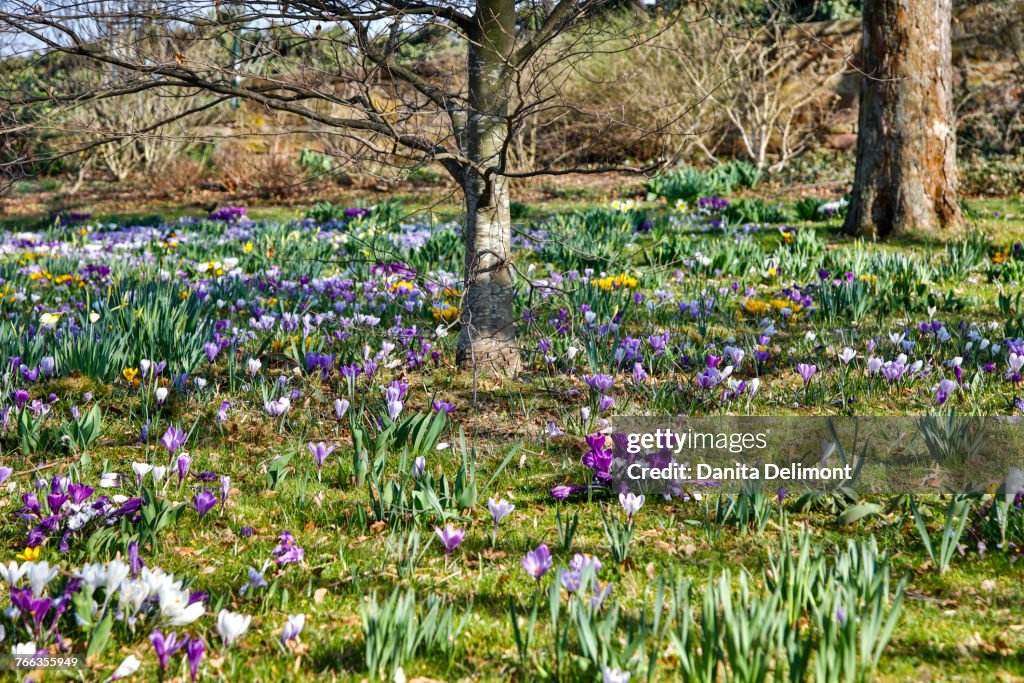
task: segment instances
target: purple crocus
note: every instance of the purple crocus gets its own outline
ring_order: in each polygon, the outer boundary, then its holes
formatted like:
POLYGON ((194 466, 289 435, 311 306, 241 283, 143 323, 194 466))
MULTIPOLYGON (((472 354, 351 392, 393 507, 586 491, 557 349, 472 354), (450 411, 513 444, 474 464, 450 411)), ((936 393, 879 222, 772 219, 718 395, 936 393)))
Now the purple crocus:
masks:
POLYGON ((539 581, 544 574, 552 567, 552 560, 550 552, 545 544, 541 544, 535 549, 527 553, 521 561, 521 565, 528 575, 539 581))
POLYGON ((283 397, 277 400, 265 401, 265 408, 269 416, 276 418, 280 417, 286 413, 290 407, 291 403, 289 398, 283 397))
POLYGON ((392 422, 395 422, 399 416, 404 406, 402 399, 404 395, 402 388, 399 384, 393 382, 392 384, 385 388, 385 398, 389 417, 392 422))
POLYGON ((572 492, 572 487, 565 485, 560 485, 551 489, 550 494, 552 497, 558 500, 563 500, 569 497, 572 492))
POLYGON ((602 394, 606 394, 612 387, 614 383, 614 377, 604 374, 597 374, 599 375, 588 376, 584 377, 584 382, 589 386, 602 394))
POLYGON ((180 453, 176 462, 176 469, 179 480, 179 485, 181 484, 187 475, 191 464, 191 458, 188 453, 180 453))
POLYGON ((5 466, 0 466, 0 486, 13 474, 13 469, 5 466))
POLYGON ((957 383, 949 379, 943 379, 934 387, 935 397, 935 401, 937 405, 943 405, 950 396, 958 389, 957 383))
POLYGON ((138 545, 135 541, 131 541, 128 546, 128 555, 129 565, 132 577, 137 577, 143 566, 145 566, 145 562, 140 558, 139 553, 138 545))
POLYGON ((197 680, 198 669, 205 651, 205 644, 199 637, 193 637, 187 641, 186 649, 186 655, 190 673, 191 679, 193 683, 197 680))
POLYGON ((88 499, 93 493, 95 489, 85 485, 76 483, 68 486, 68 493, 73 504, 80 505, 88 499))
POLYGON ((173 425, 170 425, 160 441, 170 455, 174 456, 174 453, 182 447, 187 439, 187 434, 173 425))
POLYGON ((201 518, 213 508, 217 503, 217 499, 215 495, 207 489, 204 489, 194 497, 193 505, 201 518))
POLYGON ((218 409, 218 421, 222 423, 227 420, 227 412, 232 405, 232 402, 225 400, 223 400, 218 409))
POLYGON ((456 409, 456 404, 441 400, 436 400, 432 402, 432 407, 435 413, 443 412, 445 415, 449 415, 456 409))
POLYGON ((241 587, 239 592, 243 595, 248 592, 262 587, 266 587, 268 584, 263 574, 259 571, 252 567, 248 569, 249 582, 241 587))
POLYGON ((169 658, 185 647, 188 641, 187 637, 179 639, 178 634, 171 632, 165 635, 156 628, 150 635, 149 639, 153 646, 158 659, 161 672, 166 670, 169 658))
POLYGON ((323 463, 328 456, 335 450, 336 446, 332 445, 328 446, 326 443, 322 442, 317 443, 313 442, 309 442, 307 446, 317 463, 318 473, 322 470, 323 463))
POLYGON ((494 530, 497 530, 499 522, 514 510, 515 506, 509 502, 499 498, 495 497, 488 500, 488 508, 492 517, 494 530))
POLYGON ((271 552, 275 557, 275 563, 279 565, 301 562, 304 556, 304 549, 298 545, 294 536, 290 531, 285 531, 280 535, 278 546, 271 552))
POLYGON ((797 372, 802 379, 805 387, 807 386, 813 376, 817 371, 816 365, 812 364, 800 363, 797 367, 797 372))
POLYGON ((450 556, 462 541, 465 533, 463 529, 456 528, 451 524, 446 524, 444 528, 435 527, 435 532, 445 546, 446 556, 450 556))

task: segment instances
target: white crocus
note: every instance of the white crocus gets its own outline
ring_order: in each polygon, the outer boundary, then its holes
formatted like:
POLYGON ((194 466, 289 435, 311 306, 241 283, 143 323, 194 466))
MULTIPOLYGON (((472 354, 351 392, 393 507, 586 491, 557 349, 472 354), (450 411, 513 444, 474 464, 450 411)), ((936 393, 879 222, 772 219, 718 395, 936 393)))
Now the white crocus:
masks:
POLYGON ((120 589, 118 596, 120 609, 132 615, 136 614, 141 610, 142 606, 150 596, 150 592, 149 588, 144 581, 139 579, 135 580, 127 580, 122 583, 120 589))
POLYGON ((281 640, 284 643, 296 639, 303 630, 306 618, 304 613, 289 615, 282 631, 281 640))
POLYGON ((166 466, 154 466, 152 470, 152 476, 155 484, 158 485, 160 484, 166 474, 167 468, 166 466))
POLYGON ((114 559, 107 566, 106 574, 104 584, 108 595, 111 595, 121 587, 130 574, 130 566, 126 563, 118 559, 114 559))
POLYGON ((128 655, 121 663, 114 672, 107 680, 112 681, 128 677, 132 675, 140 668, 141 662, 133 655, 128 655))
POLYGON ((224 642, 228 647, 232 646, 247 630, 250 624, 251 620, 250 616, 232 612, 226 609, 222 609, 218 615, 217 622, 217 630, 224 642))
POLYGON ((147 463, 133 462, 132 468, 138 479, 140 481, 153 470, 153 466, 147 463))
POLYGON ((94 589, 99 587, 105 585, 107 573, 107 567, 101 563, 86 563, 75 574, 87 585, 94 589))
POLYGON ((57 575, 58 571, 57 567, 51 567, 47 561, 40 562, 26 562, 27 568, 26 575, 32 590, 34 597, 38 598, 42 596, 47 586, 57 575))
POLYGON ((16 585, 24 575, 28 568, 28 563, 20 565, 15 562, 10 562, 6 565, 0 564, 0 575, 12 588, 16 585))
POLYGON ((205 606, 200 602, 189 604, 189 592, 181 588, 177 582, 165 581, 157 593, 161 615, 170 626, 186 626, 201 618, 205 612, 205 606))

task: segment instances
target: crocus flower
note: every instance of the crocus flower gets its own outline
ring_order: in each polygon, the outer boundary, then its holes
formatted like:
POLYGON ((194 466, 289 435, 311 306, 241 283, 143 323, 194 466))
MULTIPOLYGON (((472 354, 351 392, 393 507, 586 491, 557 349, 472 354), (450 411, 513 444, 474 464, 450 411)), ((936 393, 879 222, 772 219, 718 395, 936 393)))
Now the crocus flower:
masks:
POLYGON ((251 378, 256 376, 259 372, 262 367, 262 363, 258 359, 250 358, 247 362, 247 370, 251 378))
POLYGON ((334 412, 336 421, 340 422, 346 413, 350 405, 348 400, 339 398, 334 400, 334 412))
POLYGON ((187 438, 187 434, 181 430, 171 425, 162 437, 160 441, 167 451, 173 456, 175 452, 183 446, 187 438))
POLYGON ((435 527, 435 533, 445 546, 446 556, 449 556, 458 546, 462 542, 464 535, 464 530, 455 527, 449 523, 442 529, 439 527, 435 527))
POLYGON ((296 639, 300 634, 304 627, 306 615, 302 613, 288 616, 285 624, 282 630, 281 639, 281 643, 285 644, 296 639))
POLYGON ((628 683, 631 676, 631 672, 612 668, 602 664, 602 683, 628 683))
POLYGON ((947 379, 943 379, 932 389, 935 393, 935 401, 937 405, 943 405, 946 401, 956 390, 959 386, 954 381, 947 379))
POLYGON ((250 567, 248 570, 249 582, 241 587, 239 592, 244 595, 248 591, 267 586, 268 585, 263 574, 254 568, 250 567))
POLYGON ((130 571, 132 577, 136 577, 145 565, 139 555, 138 545, 135 541, 131 541, 128 546, 128 556, 129 560, 128 564, 130 571))
POLYGON ((290 407, 290 399, 287 397, 283 397, 277 400, 272 400, 265 402, 265 408, 269 416, 276 418, 280 417, 286 413, 290 407))
POLYGON ((95 490, 95 488, 80 484, 75 483, 68 486, 68 494, 71 500, 74 505, 80 505, 86 501, 91 496, 95 490))
POLYGON ((167 669, 168 659, 182 649, 187 643, 187 638, 179 639, 178 634, 171 632, 165 635, 158 630, 154 630, 150 635, 149 639, 153 646, 158 659, 161 672, 167 669))
POLYGON ((514 510, 515 506, 507 501, 492 496, 488 501, 488 508, 492 516, 494 529, 497 529, 499 522, 514 510))
POLYGON ((456 407, 454 403, 441 400, 436 400, 432 402, 432 407, 435 413, 442 412, 446 415, 450 415, 451 412, 455 410, 456 407))
POLYGON ((5 466, 0 466, 0 486, 13 474, 13 469, 5 466))
POLYGON ((230 488, 231 478, 226 475, 222 475, 220 479, 221 503, 221 510, 222 512, 227 500, 230 488))
POLYGON ((304 556, 304 549, 298 545, 294 536, 290 531, 283 531, 280 537, 278 546, 271 552, 275 557, 275 563, 279 565, 301 562, 304 556))
POLYGON ((414 460, 412 472, 414 478, 417 479, 421 478, 426 472, 426 464, 424 456, 417 456, 414 460))
POLYGON ((589 386, 601 394, 606 394, 612 387, 614 383, 614 378, 605 374, 597 374, 599 375, 588 376, 584 377, 584 382, 589 386))
POLYGON ((643 383, 648 377, 648 373, 644 369, 641 362, 634 363, 632 374, 634 383, 638 385, 643 383))
POLYGON ((578 570, 566 569, 561 572, 560 577, 562 585, 566 592, 572 594, 577 592, 581 586, 582 574, 578 570))
POLYGON ((631 522, 634 515, 638 512, 645 502, 645 496, 642 495, 638 496, 631 492, 618 494, 620 503, 626 512, 629 521, 631 522))
POLYGON ((140 668, 141 664, 140 660, 133 655, 128 655, 118 666, 107 681, 115 681, 133 675, 140 668))
POLYGON ((187 475, 191 464, 191 457, 187 452, 183 452, 177 456, 176 469, 179 480, 179 484, 181 484, 187 475))
POLYGON ((563 500, 569 497, 572 492, 572 487, 564 485, 560 485, 551 489, 550 494, 554 499, 563 500))
POLYGON ((166 400, 168 393, 168 389, 165 387, 158 387, 155 391, 155 395, 158 406, 162 406, 166 400))
POLYGON ((145 476, 151 472, 153 468, 153 466, 147 463, 135 462, 132 464, 132 468, 136 476, 138 485, 140 486, 145 476))
POLYGON ((191 679, 194 683, 197 677, 199 665, 203 657, 205 650, 205 644, 199 637, 193 637, 187 641, 186 650, 186 656, 189 668, 191 679))
POLYGON ((226 609, 222 609, 218 615, 216 626, 218 633, 227 647, 231 647, 247 630, 251 621, 251 616, 241 614, 232 612, 226 609))
POLYGON ((309 442, 307 446, 309 450, 315 459, 319 473, 322 469, 323 464, 326 458, 335 450, 336 446, 332 445, 328 446, 326 443, 322 442, 317 443, 313 442, 309 442))
POLYGON ((392 400, 390 398, 387 402, 387 408, 389 417, 392 422, 396 422, 404 406, 403 402, 396 398, 392 400))
POLYGON ((817 371, 817 365, 801 363, 797 367, 797 372, 802 379, 805 386, 807 385, 812 377, 817 371))
POLYGON ((200 518, 208 512, 216 505, 217 501, 216 496, 207 489, 204 489, 194 497, 193 504, 200 518))
POLYGON ((223 400, 218 409, 218 421, 224 423, 227 419, 227 412, 232 405, 231 401, 223 400))
POLYGON ((541 544, 535 549, 527 553, 521 561, 521 565, 527 574, 538 581, 552 567, 552 560, 550 552, 545 544, 541 544))

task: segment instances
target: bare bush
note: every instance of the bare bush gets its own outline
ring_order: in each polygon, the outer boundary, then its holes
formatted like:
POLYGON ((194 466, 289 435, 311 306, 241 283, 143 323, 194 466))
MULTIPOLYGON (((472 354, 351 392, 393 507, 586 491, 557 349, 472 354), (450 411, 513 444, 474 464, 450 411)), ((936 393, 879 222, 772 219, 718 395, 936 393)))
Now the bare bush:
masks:
POLYGON ((587 112, 603 112, 603 116, 580 115, 581 109, 560 111, 528 121, 519 154, 526 158, 586 153, 588 162, 606 163, 610 160, 701 157, 715 163, 723 156, 744 156, 763 169, 781 166, 808 147, 820 127, 827 109, 837 97, 830 86, 842 73, 856 37, 854 31, 834 31, 825 26, 812 28, 829 34, 825 37, 808 33, 809 29, 794 26, 783 16, 751 21, 728 3, 705 5, 627 54, 612 50, 594 54, 582 62, 564 86, 567 100, 585 103, 587 112))
POLYGON ((250 195, 262 198, 283 197, 291 194, 298 190, 303 178, 296 168, 294 155, 289 151, 284 143, 276 141, 267 146, 243 141, 233 141, 221 145, 215 156, 217 171, 216 180, 229 192, 240 195, 250 195))

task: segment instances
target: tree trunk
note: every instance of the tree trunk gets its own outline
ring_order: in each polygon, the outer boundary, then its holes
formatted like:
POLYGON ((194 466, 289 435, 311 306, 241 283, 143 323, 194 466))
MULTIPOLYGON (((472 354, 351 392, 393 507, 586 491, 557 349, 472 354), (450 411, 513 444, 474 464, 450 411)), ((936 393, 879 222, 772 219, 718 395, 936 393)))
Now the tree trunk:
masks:
POLYGON ((471 39, 467 59, 469 108, 459 144, 472 165, 464 169, 463 186, 465 197, 465 293, 457 355, 459 367, 503 375, 515 374, 520 369, 520 353, 516 343, 513 310, 513 275, 511 249, 511 226, 507 177, 502 176, 507 154, 507 124, 509 79, 506 60, 513 47, 515 34, 515 0, 479 0, 475 20, 478 34, 471 39))
POLYGON ((908 232, 927 233, 954 230, 963 224, 957 197, 955 125, 952 100, 951 27, 952 0, 865 0, 863 9, 862 68, 865 75, 861 86, 856 168, 853 192, 844 228, 848 233, 873 238, 908 232))

